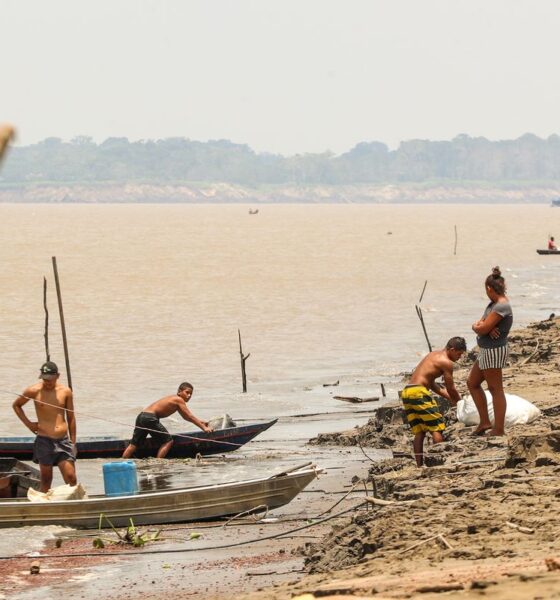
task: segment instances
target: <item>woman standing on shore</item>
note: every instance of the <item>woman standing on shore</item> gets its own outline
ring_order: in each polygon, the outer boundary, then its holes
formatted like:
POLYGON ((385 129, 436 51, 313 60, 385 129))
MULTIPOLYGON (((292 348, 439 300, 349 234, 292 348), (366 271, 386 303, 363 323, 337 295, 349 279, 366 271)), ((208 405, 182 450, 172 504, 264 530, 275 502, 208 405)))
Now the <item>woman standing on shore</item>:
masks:
POLYGON ((511 328, 513 320, 513 314, 509 300, 505 294, 506 286, 499 267, 494 267, 491 274, 486 279, 485 283, 486 293, 490 301, 481 319, 472 325, 472 329, 477 335, 477 341, 480 351, 479 355, 471 370, 467 381, 467 385, 480 417, 480 422, 474 433, 476 435, 489 435, 500 436, 504 435, 504 425, 506 409, 506 400, 503 388, 502 371, 506 364, 508 357, 507 337, 511 328), (481 386, 484 379, 492 396, 494 412, 494 426, 490 421, 485 393, 481 386))

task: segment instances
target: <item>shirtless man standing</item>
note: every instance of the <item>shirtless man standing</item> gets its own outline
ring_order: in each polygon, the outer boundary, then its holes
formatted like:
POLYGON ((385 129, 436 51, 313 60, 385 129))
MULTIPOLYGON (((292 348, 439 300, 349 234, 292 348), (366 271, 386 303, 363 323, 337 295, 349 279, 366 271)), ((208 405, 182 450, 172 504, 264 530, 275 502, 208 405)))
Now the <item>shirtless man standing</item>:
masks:
POLYGON ((177 394, 164 397, 153 403, 137 416, 132 439, 130 443, 123 453, 122 458, 128 458, 132 457, 137 448, 146 438, 149 433, 155 441, 161 444, 157 454, 157 458, 164 458, 173 445, 173 439, 166 428, 160 423, 160 419, 167 417, 177 412, 186 420, 191 422, 207 433, 214 430, 209 427, 207 422, 199 419, 189 410, 186 403, 190 400, 193 392, 193 387, 188 381, 180 384, 177 394))
POLYGON ((430 352, 417 366, 412 375, 410 381, 401 394, 408 422, 414 435, 413 445, 416 462, 419 468, 423 465, 423 449, 426 432, 430 432, 434 443, 439 443, 443 441, 442 431, 446 428, 437 404, 431 395, 430 390, 450 401, 453 406, 461 399, 455 387, 453 377, 453 365, 462 355, 466 350, 466 343, 463 337, 453 337, 447 343, 445 349, 430 352), (443 374, 445 387, 441 387, 435 380, 443 374))
POLYGON ((60 376, 57 365, 53 362, 49 361, 42 365, 40 372, 41 381, 27 388, 13 403, 13 409, 25 426, 36 435, 33 460, 40 465, 41 482, 40 487, 40 492, 47 492, 51 487, 53 476, 53 466, 58 465, 65 483, 73 486, 77 484, 75 466, 76 422, 73 403, 73 397, 71 389, 57 382, 60 376), (37 417, 37 422, 30 421, 22 408, 29 400, 34 400, 37 417))

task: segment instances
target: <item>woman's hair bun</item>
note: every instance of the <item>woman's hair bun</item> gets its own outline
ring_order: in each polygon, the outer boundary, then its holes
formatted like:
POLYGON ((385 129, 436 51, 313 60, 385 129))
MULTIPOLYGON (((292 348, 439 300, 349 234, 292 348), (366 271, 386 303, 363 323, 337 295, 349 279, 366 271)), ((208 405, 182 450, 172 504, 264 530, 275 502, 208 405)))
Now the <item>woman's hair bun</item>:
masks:
POLYGON ((499 278, 502 276, 501 273, 499 266, 495 266, 492 270, 492 274, 493 278, 499 278))

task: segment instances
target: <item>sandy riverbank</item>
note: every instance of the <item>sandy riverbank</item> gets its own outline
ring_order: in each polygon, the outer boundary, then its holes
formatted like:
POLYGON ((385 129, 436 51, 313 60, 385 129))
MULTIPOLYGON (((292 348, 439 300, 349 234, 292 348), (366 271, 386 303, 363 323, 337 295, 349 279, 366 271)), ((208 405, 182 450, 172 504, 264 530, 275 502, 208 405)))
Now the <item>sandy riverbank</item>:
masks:
MULTIPOLYGON (((544 413, 534 424, 512 427, 505 438, 472 438, 469 429, 456 422, 449 410, 446 443, 427 447, 431 468, 416 469, 409 457, 372 462, 365 457, 380 448, 408 454, 411 438, 401 419, 399 407, 383 407, 365 427, 320 437, 313 449, 338 455, 330 471, 283 510, 273 512, 278 521, 252 522, 246 519, 224 528, 222 524, 198 524, 164 528, 165 543, 152 544, 133 557, 127 549, 108 559, 103 552, 92 557, 64 558, 60 554, 91 552, 91 537, 67 538, 58 550, 51 542, 45 552, 60 557, 42 558, 42 575, 28 575, 29 557, 2 562, 5 597, 25 600, 54 597, 68 591, 83 598, 97 598, 100 593, 127 599, 166 597, 170 600, 196 595, 202 598, 247 597, 278 600, 304 594, 330 598, 343 596, 387 598, 459 596, 466 598, 551 598, 560 585, 560 552, 557 540, 560 532, 558 480, 560 473, 560 319, 551 319, 512 333, 511 367, 505 370, 506 389, 535 403, 544 413), (198 541, 182 542, 185 552, 151 555, 149 551, 173 548, 173 537, 186 539, 191 531, 204 533, 198 541), (281 533, 286 536, 232 548, 202 551, 207 548, 281 533), (367 494, 381 501, 364 507, 364 483, 358 483, 351 495, 352 479, 367 479, 367 494), (314 519, 331 508, 329 515, 349 509, 347 514, 315 526, 314 519), (307 525, 314 526, 295 532, 291 530, 307 525)), ((463 388, 472 355, 459 369, 455 377, 463 388)))
MULTIPOLYGON (((388 504, 376 505, 373 513, 359 513, 339 521, 319 543, 307 545, 305 567, 309 575, 296 584, 261 594, 259 598, 288 598, 305 593, 318 597, 356 596, 381 598, 438 597, 441 592, 463 598, 554 598, 560 593, 560 518, 560 495, 558 488, 560 469, 560 319, 556 318, 531 325, 511 335, 511 366, 504 372, 506 390, 530 400, 542 410, 542 417, 529 425, 518 425, 509 429, 505 438, 471 437, 471 429, 457 422, 452 411, 447 414, 448 424, 446 443, 429 447, 430 468, 416 469, 410 459, 400 458, 372 464, 369 470, 370 484, 376 496, 388 504)), ((332 436, 322 436, 316 443, 337 442, 348 445, 359 443, 364 447, 389 447, 395 451, 410 451, 410 439, 397 409, 379 411, 383 418, 372 419, 367 426, 332 436)), ((456 378, 463 387, 472 356, 457 371, 456 378)))
POLYGON ((515 182, 443 181, 425 183, 347 184, 335 185, 313 184, 244 185, 229 183, 196 183, 192 182, 174 183, 165 182, 135 183, 106 182, 100 183, 31 183, 0 186, 0 203, 111 203, 250 203, 262 205, 272 203, 486 203, 548 203, 559 195, 560 185, 554 181, 544 185, 536 185, 532 182, 515 182))

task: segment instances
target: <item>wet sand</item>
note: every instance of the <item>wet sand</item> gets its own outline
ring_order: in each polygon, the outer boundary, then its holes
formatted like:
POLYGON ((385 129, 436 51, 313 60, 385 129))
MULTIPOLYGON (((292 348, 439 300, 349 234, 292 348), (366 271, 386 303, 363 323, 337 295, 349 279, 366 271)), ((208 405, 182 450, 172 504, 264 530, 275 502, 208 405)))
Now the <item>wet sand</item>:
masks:
MULTIPOLYGON (((526 398, 541 408, 543 415, 532 424, 511 427, 504 438, 471 437, 472 429, 456 422, 452 409, 447 414, 447 442, 426 448, 429 467, 417 470, 410 458, 390 458, 380 461, 375 449, 383 448, 387 455, 411 452, 411 437, 403 423, 398 407, 383 407, 367 425, 335 435, 321 436, 307 450, 329 465, 326 473, 289 505, 268 515, 280 520, 273 522, 237 521, 225 527, 223 522, 164 527, 166 541, 150 544, 133 556, 128 548, 109 558, 97 550, 94 557, 64 558, 59 555, 92 552, 91 537, 64 539, 61 549, 48 547, 42 552, 60 556, 41 559, 41 575, 28 575, 31 557, 2 562, 5 597, 29 600, 69 593, 87 599, 103 595, 124 598, 184 598, 193 595, 203 598, 247 597, 277 600, 310 593, 314 597, 437 598, 444 591, 448 597, 477 598, 553 598, 560 585, 560 549, 557 542, 560 532, 558 480, 560 473, 560 319, 553 319, 512 333, 512 366, 504 371, 506 391, 526 398), (309 525, 314 526, 290 533, 286 537, 222 549, 206 550, 202 548, 259 539, 309 525), (317 525, 312 520, 331 507, 331 516, 343 511, 349 512, 317 525), (198 540, 178 541, 189 537, 190 532, 203 533, 198 540), (182 552, 150 554, 151 550, 178 550, 182 552)), ((469 366, 467 360, 456 373, 456 380, 464 383, 469 366)))
MULTIPOLYGON (((231 592, 241 595, 275 584, 295 581, 303 575, 303 555, 297 550, 305 543, 319 540, 331 530, 328 522, 298 531, 292 531, 310 525, 322 513, 347 495, 352 487, 351 478, 357 472, 366 474, 369 462, 358 448, 325 447, 299 453, 291 459, 301 463, 311 456, 322 466, 326 466, 326 471, 287 506, 272 511, 261 520, 251 517, 246 517, 227 524, 223 521, 171 525, 162 527, 161 540, 139 549, 108 544, 104 550, 93 549, 92 542, 97 532, 67 530, 56 535, 62 542, 61 548, 56 548, 56 536, 49 540, 40 552, 44 556, 16 558, 0 562, 3 583, 0 587, 0 597, 28 600, 51 597, 70 592, 81 598, 96 600, 100 594, 121 598, 161 598, 163 592, 169 598, 226 596, 231 592), (37 559, 41 564, 41 574, 29 575, 29 566, 37 559), (260 539, 290 532, 278 539, 260 539), (201 534, 199 538, 190 540, 191 533, 201 534), (243 541, 251 542, 246 545, 234 545, 243 541), (216 548, 232 544, 231 548, 216 548)), ((363 491, 350 493, 332 512, 342 511, 362 501, 363 491)), ((116 540, 116 536, 105 529, 103 537, 116 540)))

